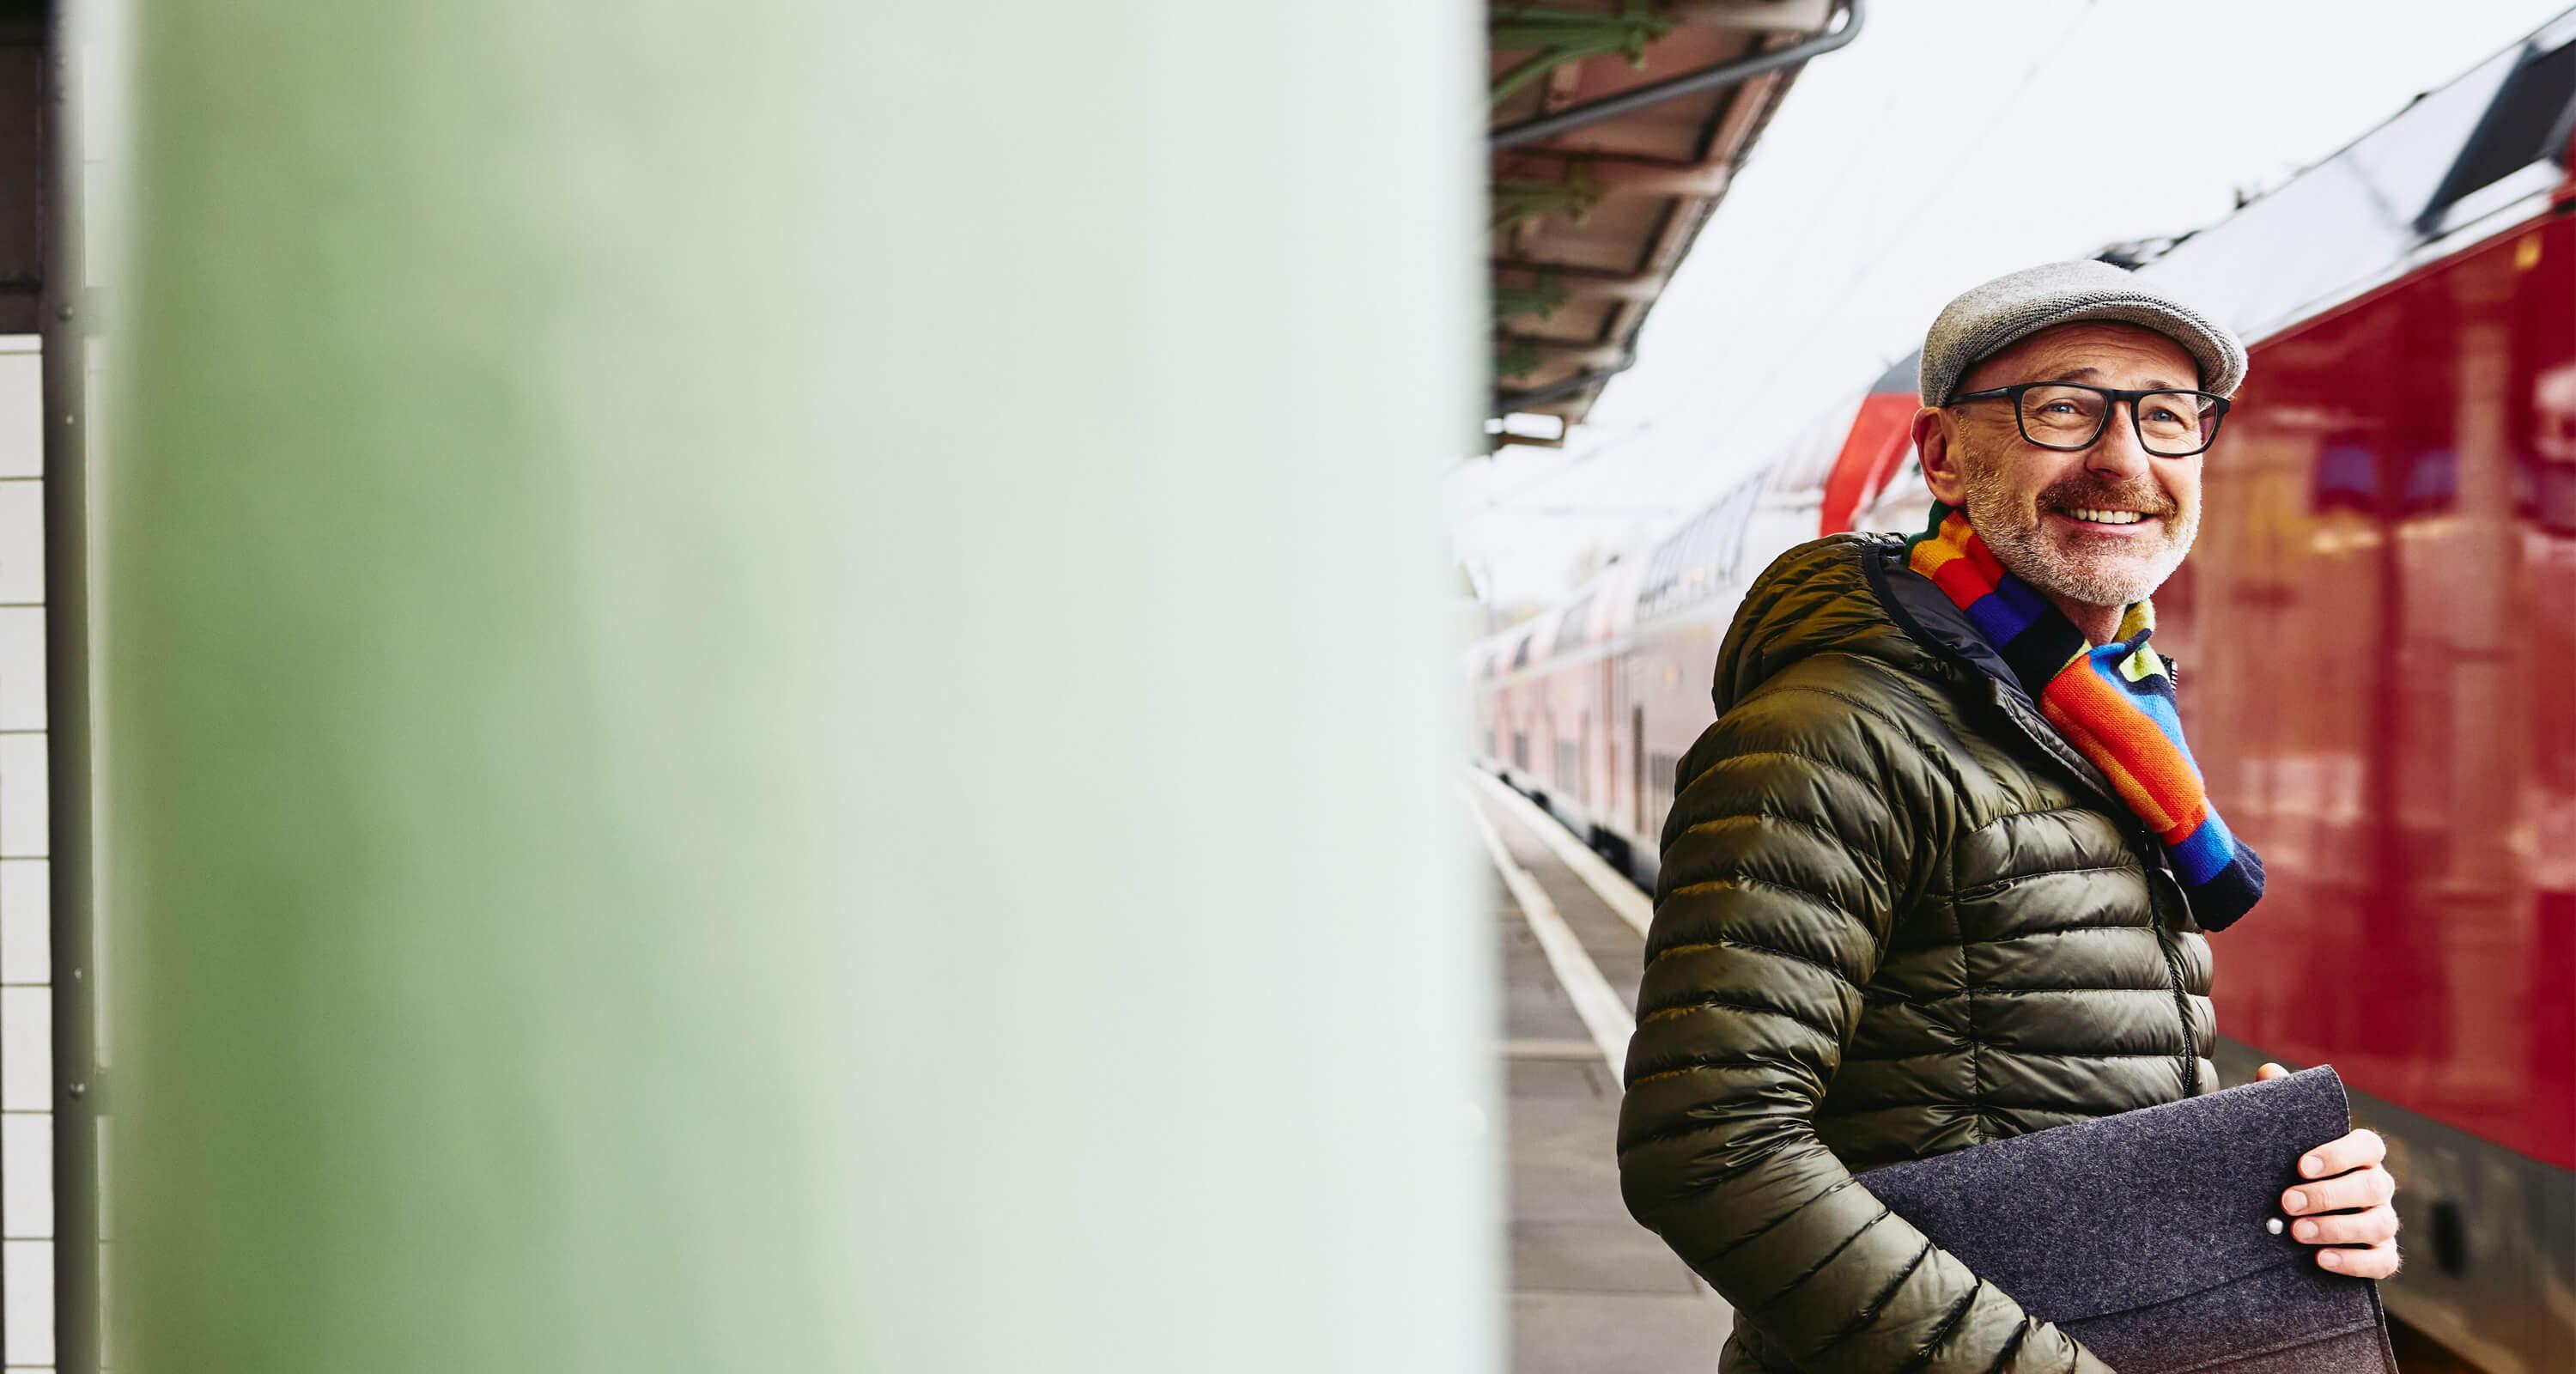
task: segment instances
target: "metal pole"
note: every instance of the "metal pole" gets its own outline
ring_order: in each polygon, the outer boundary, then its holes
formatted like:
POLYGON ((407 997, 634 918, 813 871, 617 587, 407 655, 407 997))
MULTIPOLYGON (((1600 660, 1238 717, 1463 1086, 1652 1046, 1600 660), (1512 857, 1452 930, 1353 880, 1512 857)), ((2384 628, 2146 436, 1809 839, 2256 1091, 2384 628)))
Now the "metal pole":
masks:
POLYGON ((1501 1288, 1489 1139, 1487 947, 1448 780, 1458 740, 1429 457, 1454 450, 1478 395, 1478 20, 1472 6, 1003 3, 964 23, 944 7, 745 0, 722 9, 468 0, 438 6, 163 0, 141 13, 135 245, 103 535, 105 820, 117 1038, 115 1366, 196 1374, 507 1371, 1493 1370, 1501 1288))
POLYGON ((1864 0, 1843 0, 1844 21, 1839 27, 1791 46, 1698 72, 1679 76, 1495 130, 1488 135, 1488 149, 1499 150, 1523 146, 1577 130, 1673 99, 1736 85, 1761 75, 1797 65, 1840 48, 1856 38, 1863 20, 1864 0))
POLYGON ((60 1374, 93 1374, 100 1367, 100 1228, 96 978, 94 969, 88 471, 85 190, 81 11, 72 3, 49 5, 46 34, 48 237, 40 311, 45 550, 49 929, 51 978, 54 1367, 60 1374))

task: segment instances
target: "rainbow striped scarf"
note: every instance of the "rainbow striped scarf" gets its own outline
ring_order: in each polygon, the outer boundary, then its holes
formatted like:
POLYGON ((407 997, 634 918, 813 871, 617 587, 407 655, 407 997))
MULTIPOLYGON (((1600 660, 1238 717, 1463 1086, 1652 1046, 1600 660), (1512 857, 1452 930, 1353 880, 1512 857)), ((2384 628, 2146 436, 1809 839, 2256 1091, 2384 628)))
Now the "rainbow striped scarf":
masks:
POLYGON ((2261 897, 2265 874, 2258 854, 2233 836, 2207 798, 2204 780, 2186 745, 2171 678, 2162 659, 2147 647, 2153 625, 2151 603, 2142 600, 2127 609, 2114 643, 2095 647, 2043 594, 2005 569, 1970 527, 1965 513, 1936 502, 1928 530, 1908 542, 1909 565, 1957 604, 2037 702, 2047 720, 2110 781, 2117 794, 2159 839, 2203 929, 2219 930, 2242 916, 2261 897))

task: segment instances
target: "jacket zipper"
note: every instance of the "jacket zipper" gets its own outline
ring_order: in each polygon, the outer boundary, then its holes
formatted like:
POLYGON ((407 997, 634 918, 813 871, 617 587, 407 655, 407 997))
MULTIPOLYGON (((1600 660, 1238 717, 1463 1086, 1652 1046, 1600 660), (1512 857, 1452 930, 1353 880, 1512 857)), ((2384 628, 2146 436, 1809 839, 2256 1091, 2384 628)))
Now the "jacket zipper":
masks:
POLYGON ((2178 928, 2170 940, 2161 902, 2157 900, 2158 883, 2153 875, 2160 873, 2159 861, 2150 856, 2142 855, 2148 864, 2151 910, 2155 931, 2164 960, 2181 1027, 2183 1047, 2180 1057, 2187 1098, 2201 1094, 2199 1063, 2189 1000, 2175 943, 2179 936, 2178 928))
MULTIPOLYGON (((2174 940, 2179 938, 2178 921, 2170 938, 2159 876, 2164 874, 2164 864, 2153 837, 2135 824, 2124 801, 2110 794, 2111 814, 2131 821, 2122 831, 2142 864, 2149 893, 2152 925, 2167 970, 2169 987, 2175 1001, 2183 1046, 2178 1058, 2187 1097, 2201 1095, 2199 1061, 2187 990, 2174 940)), ((2003 697, 1998 683, 1998 702, 2005 705, 2005 714, 2042 752, 2058 759, 2088 790, 2102 790, 2071 762, 2003 697)))

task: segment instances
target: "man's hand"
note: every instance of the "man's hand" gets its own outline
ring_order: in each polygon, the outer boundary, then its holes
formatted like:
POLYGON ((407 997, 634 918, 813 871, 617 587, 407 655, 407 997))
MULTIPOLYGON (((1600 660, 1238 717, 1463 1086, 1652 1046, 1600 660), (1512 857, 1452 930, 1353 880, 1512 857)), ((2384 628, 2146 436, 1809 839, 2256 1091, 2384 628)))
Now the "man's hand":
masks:
MULTIPOLYGON (((2311 1150, 2300 1159, 2297 1170, 2302 1178, 2320 1180, 2287 1189, 2280 1200, 2283 1214, 2292 1218, 2291 1233, 2297 1240, 2321 1247, 2316 1254, 2317 1262, 2329 1271, 2373 1279, 2390 1277, 2401 1267, 2395 1237, 2400 1224, 2390 1204, 2395 1188, 2393 1177, 2382 1166, 2386 1145, 2376 1133, 2362 1128, 2311 1150), (2367 1249, 2340 1248, 2366 1242, 2367 1249)), ((2265 1062, 2257 1069, 2257 1082, 2288 1075, 2281 1064, 2265 1062)))

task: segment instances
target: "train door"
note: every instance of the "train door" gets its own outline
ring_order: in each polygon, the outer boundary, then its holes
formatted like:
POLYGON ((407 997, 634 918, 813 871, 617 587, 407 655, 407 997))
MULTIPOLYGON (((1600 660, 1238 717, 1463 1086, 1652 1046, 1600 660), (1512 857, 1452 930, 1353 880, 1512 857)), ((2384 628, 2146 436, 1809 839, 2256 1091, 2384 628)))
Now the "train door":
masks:
POLYGON ((1586 765, 1594 779, 1592 811, 1599 829, 1619 829, 1622 812, 1619 790, 1621 748, 1616 724, 1620 705, 1615 654, 1604 653, 1598 664, 1597 705, 1591 716, 1604 724, 1601 752, 1597 759, 1587 756, 1586 765))
POLYGON ((1588 709, 1578 717, 1574 758, 1575 774, 1572 783, 1578 805, 1588 813, 1592 810, 1595 800, 1591 787, 1590 746, 1589 727, 1592 713, 1588 709))
POLYGON ((1631 706, 1631 761, 1633 820, 1630 832, 1643 840, 1651 839, 1651 833, 1648 828, 1649 786, 1645 731, 1645 713, 1642 703, 1631 706))

